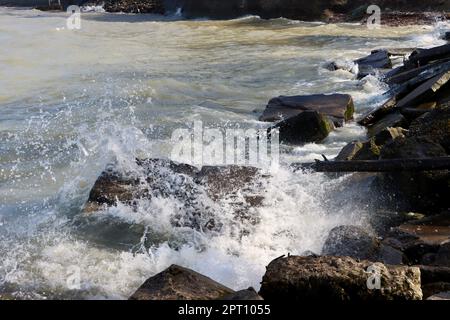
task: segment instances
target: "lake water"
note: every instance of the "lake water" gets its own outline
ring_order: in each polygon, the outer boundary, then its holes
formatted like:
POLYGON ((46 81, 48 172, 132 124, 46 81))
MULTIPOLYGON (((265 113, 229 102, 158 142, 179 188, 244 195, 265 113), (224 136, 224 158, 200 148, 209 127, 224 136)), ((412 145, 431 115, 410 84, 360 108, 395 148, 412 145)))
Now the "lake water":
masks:
MULTIPOLYGON (((284 254, 301 254, 308 251, 319 252, 329 230, 340 224, 368 225, 368 220, 377 204, 377 195, 368 193, 367 185, 352 182, 352 175, 332 177, 316 173, 291 172, 285 165, 273 172, 267 185, 263 207, 252 209, 252 214, 260 218, 256 225, 239 224, 226 228, 233 221, 226 203, 216 207, 217 218, 226 226, 219 232, 201 232, 192 228, 174 226, 169 221, 180 211, 174 198, 154 198, 136 211, 123 205, 99 213, 92 228, 81 229, 77 223, 93 183, 108 163, 115 162, 128 169, 132 168, 136 157, 167 157, 171 150, 170 133, 199 119, 206 125, 240 127, 262 127, 257 119, 270 98, 280 95, 345 92, 354 96, 357 115, 377 106, 383 101, 384 86, 373 76, 360 81, 348 71, 331 72, 322 67, 328 61, 348 63, 378 48, 399 48, 437 45, 442 24, 369 30, 362 25, 309 23, 280 19, 265 21, 253 16, 229 21, 184 20, 179 17, 137 16, 121 14, 83 13, 81 30, 66 29, 67 14, 0 8, 0 291, 18 298, 127 298, 144 280, 174 263, 191 268, 235 289, 259 286, 265 267, 272 259, 284 254), (120 245, 122 240, 129 236, 137 242, 130 249, 120 245), (145 247, 139 237, 156 237, 153 244, 145 247), (76 288, 69 285, 75 274, 80 280, 76 288), (113 235, 100 232, 115 224, 113 235), (251 230, 244 236, 235 229, 251 230)), ((322 144, 310 144, 293 148, 283 147, 282 163, 317 160, 323 154, 332 159, 347 142, 364 137, 364 129, 351 123, 333 132, 322 144)))

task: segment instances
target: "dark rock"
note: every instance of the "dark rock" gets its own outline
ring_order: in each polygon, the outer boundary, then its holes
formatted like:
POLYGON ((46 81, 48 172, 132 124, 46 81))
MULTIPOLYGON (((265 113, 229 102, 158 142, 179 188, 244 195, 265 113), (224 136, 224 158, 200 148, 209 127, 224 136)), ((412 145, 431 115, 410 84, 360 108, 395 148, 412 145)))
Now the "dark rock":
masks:
POLYGON ((450 44, 440 46, 427 49, 416 49, 411 55, 409 59, 409 63, 416 65, 423 65, 432 61, 440 60, 441 59, 450 57, 450 44))
POLYGON ((407 136, 426 136, 434 142, 440 144, 445 150, 450 155, 450 107, 445 107, 443 108, 435 109, 411 122, 407 136))
POLYGON ((450 282, 450 267, 433 266, 429 266, 419 265, 417 266, 420 270, 421 281, 422 285, 439 282, 450 282))
POLYGON ((217 209, 211 204, 225 202, 233 211, 236 223, 244 221, 254 224, 258 222, 259 216, 254 214, 251 208, 262 204, 264 199, 262 181, 266 176, 261 174, 259 169, 253 167, 239 166, 205 167, 200 171, 194 167, 184 164, 180 164, 167 160, 155 159, 137 160, 138 167, 136 172, 128 173, 119 173, 113 169, 107 170, 101 175, 92 188, 89 199, 84 208, 84 213, 87 214, 103 210, 109 206, 115 206, 119 202, 126 204, 136 210, 147 202, 140 200, 150 200, 154 198, 176 198, 180 203, 180 211, 171 218, 171 223, 175 226, 206 230, 219 230, 223 225, 217 221, 217 209), (197 201, 205 195, 205 201, 197 201))
POLYGON ((327 238, 322 249, 322 254, 330 256, 346 256, 357 259, 372 260, 376 260, 377 255, 380 248, 380 244, 376 237, 370 234, 364 229, 362 227, 352 226, 340 226, 332 229, 327 238))
POLYGON ((400 109, 400 113, 409 121, 415 120, 417 118, 429 112, 429 110, 417 108, 407 108, 405 107, 400 109))
POLYGON ((422 286, 423 298, 423 299, 427 299, 429 297, 435 294, 437 294, 441 292, 450 291, 450 283, 446 282, 437 282, 435 283, 430 283, 422 286))
POLYGON ((308 110, 316 111, 330 117, 338 126, 347 121, 353 119, 354 107, 352 96, 345 94, 336 94, 328 95, 318 94, 320 95, 298 96, 282 96, 271 99, 259 120, 262 121, 276 121, 286 119, 297 115, 308 110))
POLYGON ((379 107, 374 110, 370 111, 363 116, 359 121, 358 119, 358 124, 362 125, 363 126, 367 126, 371 125, 375 123, 387 115, 395 108, 397 100, 395 97, 393 97, 386 101, 383 105, 379 107))
POLYGON ((130 298, 130 300, 214 300, 234 293, 234 291, 211 279, 192 270, 177 265, 173 265, 164 271, 148 279, 130 298))
MULTIPOLYGON (((434 262, 435 265, 447 266, 450 267, 450 240, 445 242, 440 246, 440 247, 436 254, 434 262)), ((450 233, 449 236, 450 238, 450 233)))
POLYGON ((348 144, 343 148, 335 159, 336 160, 340 161, 349 160, 353 160, 358 153, 363 147, 363 143, 358 141, 353 141, 348 144))
POLYGON ((305 111, 295 116, 291 117, 278 123, 269 129, 269 132, 274 129, 279 129, 280 141, 285 143, 294 144, 302 144, 312 142, 320 142, 324 140, 334 128, 333 123, 328 118, 328 117, 316 111, 305 111))
POLYGON ((373 137, 379 134, 380 133, 384 130, 390 127, 405 127, 406 124, 407 126, 407 122, 405 118, 401 113, 397 112, 392 113, 385 116, 375 123, 368 127, 368 135, 369 137, 373 137))
POLYGON ((408 130, 404 129, 400 127, 388 127, 383 130, 376 135, 375 134, 374 141, 375 145, 380 146, 380 147, 398 138, 404 138, 408 130))
POLYGON ((260 294, 265 300, 300 301, 310 300, 325 301, 346 301, 351 300, 356 301, 389 300, 420 300, 422 296, 420 285, 420 273, 419 268, 399 266, 387 266, 380 263, 365 261, 358 262, 348 257, 334 257, 330 256, 316 257, 307 257, 292 256, 285 258, 279 258, 270 263, 263 278, 260 294), (381 281, 381 290, 372 290, 368 288, 370 273, 368 274, 368 267, 372 267, 379 272, 381 281))
POLYGON ((376 69, 383 69, 392 68, 392 63, 390 59, 390 56, 387 50, 378 50, 372 52, 369 56, 356 60, 355 63, 359 66, 358 77, 360 79, 371 74, 375 74, 376 69))
POLYGON ((403 264, 404 260, 404 256, 403 252, 393 247, 387 245, 381 244, 378 254, 377 262, 378 261, 379 261, 385 264, 394 265, 399 265, 403 264))
POLYGON ((397 102, 397 107, 400 108, 406 107, 415 106, 425 101, 423 99, 429 99, 450 80, 450 70, 439 74, 420 85, 415 89, 408 94, 397 102))
POLYGON ((421 137, 409 136, 411 137, 400 138, 396 139, 390 143, 386 144, 381 151, 380 155, 382 159, 394 159, 417 158, 438 157, 446 155, 445 149, 440 145, 436 143, 431 139, 426 137, 421 137))
POLYGON ((138 13, 144 13, 163 14, 165 13, 164 2, 163 0, 106 0, 103 7, 105 11, 110 12, 138 13))
POLYGON ((434 300, 443 301, 441 300, 449 301, 450 299, 450 291, 446 291, 448 292, 441 292, 430 297, 426 299, 429 300, 434 300))
POLYGON ((450 41, 450 31, 448 31, 443 34, 442 39, 445 40, 450 41))
POLYGON ((254 288, 251 287, 245 290, 241 290, 226 296, 223 297, 219 300, 225 300, 232 301, 237 300, 250 301, 263 300, 263 298, 256 292, 254 288))

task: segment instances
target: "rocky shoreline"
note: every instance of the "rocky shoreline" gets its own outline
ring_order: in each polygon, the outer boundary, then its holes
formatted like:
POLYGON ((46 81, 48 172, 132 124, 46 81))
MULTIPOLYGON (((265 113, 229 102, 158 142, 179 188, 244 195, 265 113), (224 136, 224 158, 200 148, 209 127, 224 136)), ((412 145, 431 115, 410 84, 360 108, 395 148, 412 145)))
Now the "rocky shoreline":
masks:
MULTIPOLYGON (((5 0, 5 2, 0 1, 0 5, 27 5, 43 11, 64 10, 71 4, 83 6, 102 6, 106 12, 117 13, 117 12, 137 14, 172 14, 178 10, 188 19, 195 18, 225 19, 238 18, 247 15, 257 15, 264 19, 278 18, 282 17, 295 20, 310 21, 321 21, 329 23, 359 22, 365 25, 371 15, 367 11, 368 4, 359 0, 347 0, 341 1, 331 0, 309 1, 275 0, 271 1, 263 0, 250 0, 243 2, 239 0, 217 1, 201 0, 97 0, 61 1, 61 6, 54 3, 49 6, 45 3, 34 4, 33 0, 5 0)), ((450 1, 416 1, 374 0, 370 4, 380 5, 382 15, 381 20, 382 25, 389 26, 421 25, 429 25, 443 20, 450 19, 450 1)))
MULTIPOLYGON (((337 300, 445 300, 450 290, 450 179, 449 168, 434 170, 410 170, 401 168, 397 171, 372 173, 373 182, 371 188, 384 197, 385 205, 397 213, 397 221, 371 232, 356 226, 339 226, 331 230, 320 254, 310 253, 303 256, 283 256, 269 263, 259 293, 252 288, 235 291, 189 269, 174 265, 147 280, 130 298, 137 300, 181 299, 208 300, 220 299, 231 300, 337 300)), ((367 140, 355 141, 344 147, 335 160, 325 160, 331 167, 334 161, 365 161, 423 159, 448 159, 450 150, 450 44, 427 49, 375 50, 368 56, 355 61, 357 76, 362 78, 368 75, 376 75, 390 86, 385 103, 355 121, 367 128, 367 140), (404 64, 392 69, 391 57, 404 54, 404 64)), ((112 167, 105 171, 95 184, 84 210, 84 216, 91 217, 98 211, 121 202, 135 207, 137 199, 151 198, 152 194, 166 195, 170 194, 179 200, 191 214, 171 222, 176 225, 211 231, 220 229, 208 207, 192 198, 193 194, 206 189, 209 197, 215 201, 226 198, 233 204, 235 220, 257 224, 258 220, 249 213, 249 208, 263 205, 265 175, 257 168, 236 166, 196 168, 186 164, 179 164, 166 160, 149 159, 136 161, 146 175, 144 180, 117 171, 112 167), (167 185, 167 180, 178 181, 176 187, 167 185)), ((280 129, 280 140, 292 145, 314 142, 320 143, 335 128, 354 120, 355 107, 351 96, 343 94, 277 97, 270 100, 259 120, 275 123, 273 127, 280 129)), ((324 66, 332 70, 342 68, 335 63, 324 66)))

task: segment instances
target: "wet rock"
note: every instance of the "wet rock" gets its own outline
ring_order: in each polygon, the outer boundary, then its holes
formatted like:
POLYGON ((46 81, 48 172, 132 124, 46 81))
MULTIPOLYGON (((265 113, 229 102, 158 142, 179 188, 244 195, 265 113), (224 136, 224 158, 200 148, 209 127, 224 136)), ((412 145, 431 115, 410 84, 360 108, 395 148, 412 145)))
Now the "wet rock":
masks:
POLYGON ((163 14, 165 13, 164 2, 163 0, 138 0, 140 1, 132 0, 106 0, 103 7, 105 11, 110 12, 138 13, 144 13, 163 14))
POLYGON ((387 50, 377 50, 372 52, 369 56, 359 59, 354 62, 359 66, 358 78, 360 79, 366 76, 371 74, 375 74, 377 69, 383 69, 392 68, 392 63, 389 54, 387 50))
POLYGON ((408 136, 410 137, 400 138, 396 139, 390 143, 385 145, 382 150, 380 155, 382 159, 394 159, 417 158, 438 157, 446 155, 445 149, 440 145, 431 139, 427 137, 422 137, 408 136))
POLYGON ((328 95, 318 94, 320 95, 296 96, 282 96, 271 99, 259 120, 262 121, 276 121, 290 118, 291 117, 296 116, 305 111, 316 111, 329 117, 332 119, 336 126, 340 126, 345 122, 353 119, 354 105, 352 97, 346 94, 334 94, 328 95))
POLYGON ((431 266, 419 265, 417 266, 420 270, 421 280, 422 285, 439 282, 450 282, 450 267, 435 266, 431 266))
POLYGON ((397 102, 397 107, 400 108, 406 107, 415 106, 425 101, 425 99, 429 99, 439 90, 450 80, 450 70, 439 74, 420 85, 415 89, 408 94, 397 102))
POLYGON ((367 232, 366 230, 361 227, 355 226, 340 226, 332 229, 327 238, 322 249, 322 254, 330 256, 348 256, 357 259, 372 260, 376 260, 377 255, 380 248, 380 244, 376 237, 367 232))
POLYGON ((363 147, 364 146, 362 142, 358 141, 353 141, 348 144, 343 148, 335 159, 335 160, 339 161, 350 160, 354 159, 355 157, 358 153, 363 147))
POLYGON ((395 108, 397 101, 398 100, 394 97, 393 97, 389 99, 379 107, 374 110, 367 113, 359 120, 358 119, 358 124, 362 125, 363 126, 367 126, 372 125, 383 118, 383 117, 387 115, 395 108))
POLYGON ((295 116, 281 121, 268 130, 279 129, 280 141, 289 144, 301 144, 313 142, 320 142, 324 140, 335 127, 328 117, 316 111, 305 111, 295 116))
POLYGON ((385 116, 375 123, 368 127, 368 135, 369 137, 373 137, 377 135, 387 128, 392 127, 404 127, 407 125, 407 121, 403 115, 399 112, 394 112, 385 116))
POLYGON ((420 285, 420 273, 419 268, 399 266, 387 266, 380 263, 365 261, 358 262, 351 258, 326 256, 320 257, 307 257, 292 256, 276 259, 270 263, 263 278, 260 294, 265 300, 302 301, 308 300, 329 301, 346 301, 351 300, 356 301, 389 300, 420 300, 422 296, 420 285), (377 270, 381 277, 381 290, 372 290, 367 287, 369 276, 367 272, 369 266, 377 270))
MULTIPOLYGON (((450 267, 450 240, 445 242, 440 246, 440 247, 436 254, 434 262, 435 265, 447 266, 450 267)), ((449 232, 449 236, 450 238, 450 234, 449 232)))
POLYGON ((251 287, 245 290, 241 290, 226 296, 223 297, 219 300, 225 300, 232 301, 237 300, 248 301, 252 301, 263 300, 263 298, 256 292, 254 288, 251 287))
POLYGON ((400 265, 405 261, 403 252, 390 246, 383 244, 381 244, 378 254, 377 261, 379 261, 385 264, 394 265, 400 265))
POLYGON ((426 136, 434 142, 440 144, 445 150, 450 155, 450 107, 442 107, 444 108, 435 109, 411 122, 407 136, 426 136))
POLYGON ((448 31, 443 34, 442 39, 445 40, 450 41, 450 31, 448 31))
POLYGON ((383 146, 388 143, 398 138, 404 138, 408 130, 405 129, 400 127, 387 127, 377 134, 374 138, 374 143, 378 146, 383 146))
POLYGON ((447 291, 450 291, 450 283, 446 282, 437 282, 435 283, 430 283, 422 286, 423 298, 424 299, 426 299, 432 295, 447 291))
POLYGON ((440 301, 445 300, 447 301, 450 300, 450 291, 446 291, 448 292, 442 292, 429 297, 427 300, 436 300, 440 301))
POLYGON ((234 291, 211 279, 192 270, 176 265, 172 265, 167 269, 160 273, 148 279, 130 298, 130 300, 214 300, 234 293, 234 291))
POLYGON ((410 55, 408 63, 416 65, 423 65, 427 63, 445 58, 450 56, 450 44, 440 46, 427 49, 417 49, 410 55))

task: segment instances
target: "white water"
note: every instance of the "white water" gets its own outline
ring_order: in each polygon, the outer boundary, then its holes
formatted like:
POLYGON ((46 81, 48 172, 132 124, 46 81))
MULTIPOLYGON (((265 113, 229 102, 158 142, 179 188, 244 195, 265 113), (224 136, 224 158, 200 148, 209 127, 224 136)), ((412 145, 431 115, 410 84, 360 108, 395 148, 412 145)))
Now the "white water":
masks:
MULTIPOLYGON (((64 29, 66 15, 1 8, 0 17, 0 290, 19 298, 126 298, 146 279, 173 263, 195 269, 235 289, 258 287, 267 264, 274 258, 286 253, 301 254, 308 250, 319 253, 327 233, 332 227, 343 224, 357 224, 369 227, 367 221, 377 204, 377 195, 367 193, 367 184, 354 182, 351 175, 333 179, 322 174, 293 173, 285 168, 273 173, 266 186, 264 206, 250 212, 260 220, 257 225, 235 222, 226 203, 215 204, 216 219, 225 224, 219 233, 200 232, 191 228, 173 226, 170 221, 180 210, 174 198, 156 198, 140 205, 137 211, 122 205, 99 214, 93 230, 82 232, 76 222, 92 185, 109 162, 116 161, 126 169, 135 170, 134 159, 138 157, 165 157, 170 151, 169 139, 171 131, 198 119, 210 124, 224 124, 250 127, 260 125, 256 119, 270 98, 277 95, 343 92, 353 95, 358 114, 379 105, 384 88, 374 76, 358 82, 353 74, 345 71, 330 72, 321 67, 329 60, 350 61, 377 48, 439 45, 438 27, 384 28, 375 32, 356 25, 329 25, 283 20, 263 21, 254 16, 230 21, 181 21, 179 17, 137 16, 88 13, 82 15, 82 29, 76 32, 64 29), (73 266, 80 268, 81 289, 70 290, 66 285, 73 266), (120 234, 105 236, 100 230, 125 222, 120 234), (142 245, 143 232, 155 242, 149 248, 142 245), (121 241, 129 236, 135 247, 125 249, 121 241), (243 230, 251 231, 240 237, 243 230)), ((364 130, 354 124, 349 124, 330 135, 323 144, 311 144, 286 150, 282 162, 314 160, 324 155, 332 159, 348 141, 364 137, 364 130)), ((198 200, 212 201, 204 196, 198 200)))

